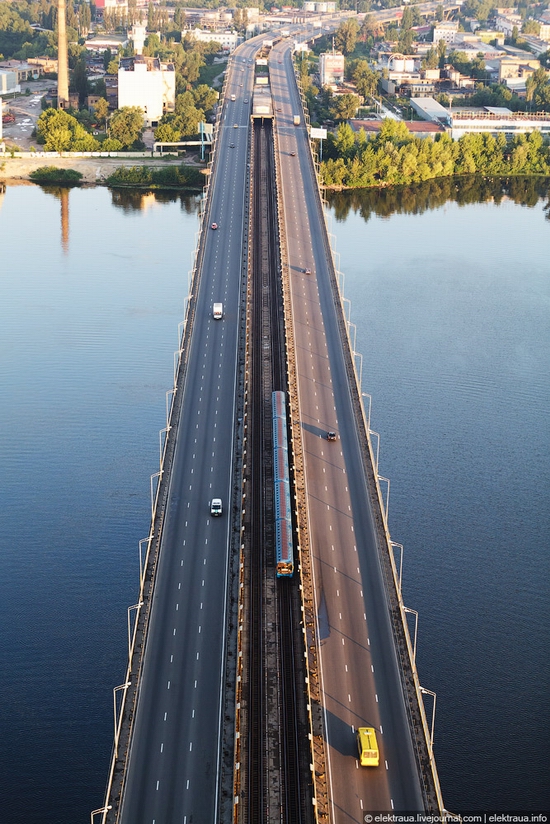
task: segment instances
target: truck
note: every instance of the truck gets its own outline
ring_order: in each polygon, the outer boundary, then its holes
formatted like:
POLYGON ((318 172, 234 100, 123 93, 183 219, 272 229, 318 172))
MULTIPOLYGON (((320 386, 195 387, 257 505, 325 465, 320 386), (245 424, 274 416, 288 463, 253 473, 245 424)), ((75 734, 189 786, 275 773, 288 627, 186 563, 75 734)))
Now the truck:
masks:
POLYGON ((214 303, 213 305, 213 309, 212 313, 214 319, 222 319, 223 317, 223 304, 221 303, 214 303))
POLYGON ((293 122, 295 126, 299 126, 301 121, 300 116, 295 114, 293 117, 293 122))

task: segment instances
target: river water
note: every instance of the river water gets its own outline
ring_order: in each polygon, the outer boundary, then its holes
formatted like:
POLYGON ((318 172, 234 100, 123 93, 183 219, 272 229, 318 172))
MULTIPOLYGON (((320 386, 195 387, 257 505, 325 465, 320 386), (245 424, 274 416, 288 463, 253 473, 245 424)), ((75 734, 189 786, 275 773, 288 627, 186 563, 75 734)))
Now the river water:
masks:
MULTIPOLYGON (((420 611, 418 663, 423 686, 437 692, 435 747, 445 802, 454 811, 549 808, 547 726, 550 527, 548 523, 550 431, 546 417, 550 399, 550 224, 544 186, 443 183, 390 193, 348 193, 331 198, 330 212, 363 363, 363 390, 373 396, 372 426, 382 437, 380 473, 391 479, 390 524, 393 539, 405 545, 404 590, 407 605, 420 611)), ((125 679, 126 608, 135 602, 138 581, 137 544, 149 527, 149 475, 158 469, 158 432, 165 424, 165 393, 172 384, 173 362, 197 227, 197 196, 114 194, 103 188, 63 190, 10 185, 0 199, 0 653, 0 820, 15 824, 78 824, 102 803, 112 739, 112 688, 125 679)))

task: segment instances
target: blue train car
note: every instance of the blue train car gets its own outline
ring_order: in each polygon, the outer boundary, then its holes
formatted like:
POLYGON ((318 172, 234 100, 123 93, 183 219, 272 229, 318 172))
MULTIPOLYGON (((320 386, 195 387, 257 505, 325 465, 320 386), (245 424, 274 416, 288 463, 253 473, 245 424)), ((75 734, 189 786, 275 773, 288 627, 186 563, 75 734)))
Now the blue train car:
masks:
POLYGON ((277 577, 291 577, 294 571, 292 515, 290 491, 290 483, 287 430, 286 400, 283 392, 277 391, 272 394, 273 457, 274 479, 276 554, 277 577))

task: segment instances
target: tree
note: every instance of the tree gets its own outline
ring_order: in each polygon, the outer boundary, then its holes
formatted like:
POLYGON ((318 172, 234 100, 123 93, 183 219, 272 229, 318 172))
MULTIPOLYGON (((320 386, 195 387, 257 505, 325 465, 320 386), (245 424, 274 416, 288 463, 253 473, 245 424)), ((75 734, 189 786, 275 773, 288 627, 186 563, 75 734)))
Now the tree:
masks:
POLYGON ((352 53, 355 49, 359 30, 359 26, 357 22, 353 17, 351 19, 343 21, 340 25, 335 34, 335 45, 337 49, 345 55, 352 53))
POLYGON ((332 117, 336 120, 345 120, 354 117, 360 104, 359 98, 353 94, 344 94, 333 97, 330 109, 332 117))
POLYGON ((401 30, 399 35, 398 42, 398 48, 401 53, 405 55, 412 53, 412 44, 415 38, 415 34, 410 28, 405 30, 401 30))
POLYGON ((178 142, 181 137, 181 133, 170 124, 168 123, 161 123, 154 132, 155 141, 162 142, 178 142))
POLYGON ((97 122, 101 123, 105 126, 107 119, 109 108, 107 100, 104 98, 100 98, 95 105, 94 110, 97 122))
POLYGON ((413 12, 410 6, 406 6, 403 11, 401 22, 401 30, 407 30, 413 27, 414 21, 414 17, 413 12))
POLYGON ((201 84, 191 91, 192 92, 196 107, 202 109, 206 112, 210 111, 214 106, 219 98, 219 93, 214 89, 205 84, 201 84))
POLYGON ((353 71, 352 77, 358 92, 364 97, 371 96, 376 93, 378 85, 379 76, 375 71, 371 70, 367 61, 365 60, 359 60, 356 65, 353 71))
POLYGON ((119 141, 124 148, 129 148, 140 139, 144 126, 144 120, 143 111, 140 107, 132 106, 127 106, 115 111, 111 118, 109 128, 109 136, 119 141))
MULTIPOLYGON (((436 50, 431 46, 421 63, 423 69, 434 69, 438 68, 439 64, 439 59, 436 50)), ((442 40, 438 42, 443 42, 442 40)))
POLYGON ((44 145, 45 151, 95 151, 99 148, 99 144, 78 122, 75 118, 64 111, 51 108, 44 111, 38 119, 36 129, 38 142, 44 145))
POLYGON ((338 157, 350 157, 353 153, 352 151, 355 145, 355 134, 349 123, 342 123, 338 128, 334 144, 338 157))
POLYGON ((444 17, 444 13, 443 4, 441 3, 437 5, 436 14, 436 21, 440 22, 443 21, 444 17))
POLYGON ((79 106, 82 106, 88 93, 88 82, 87 73, 86 58, 83 54, 78 61, 72 73, 71 86, 79 95, 79 106))
POLYGON ((533 35, 538 36, 540 33, 540 24, 533 19, 529 19, 524 22, 522 29, 522 33, 529 35, 533 35))
POLYGON ((446 58, 446 44, 444 40, 439 40, 437 44, 437 52, 439 60, 439 67, 443 69, 445 64, 446 58))

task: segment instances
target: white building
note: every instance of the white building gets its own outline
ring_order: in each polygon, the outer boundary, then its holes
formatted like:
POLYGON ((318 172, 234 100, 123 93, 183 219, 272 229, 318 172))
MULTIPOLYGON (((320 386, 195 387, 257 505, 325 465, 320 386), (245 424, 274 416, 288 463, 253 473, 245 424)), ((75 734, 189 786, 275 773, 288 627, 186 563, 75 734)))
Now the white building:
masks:
POLYGON ((176 76, 173 64, 163 63, 157 58, 139 56, 132 58, 122 58, 118 74, 118 109, 127 106, 138 106, 144 111, 146 126, 152 126, 156 125, 164 113, 175 110, 175 98, 176 76))
POLYGON ((0 95, 13 93, 21 91, 21 87, 17 81, 17 74, 15 71, 7 70, 0 70, 0 95))
POLYGON ((321 86, 337 85, 342 83, 344 79, 344 73, 345 59, 343 54, 336 52, 324 53, 319 56, 319 66, 320 82, 321 86))
POLYGON ((182 37, 188 35, 201 42, 209 42, 213 41, 219 43, 224 50, 231 52, 244 41, 243 37, 235 32, 229 31, 220 32, 197 29, 191 29, 182 32, 182 37))
POLYGON ((308 12, 323 13, 334 13, 337 7, 337 3, 330 0, 324 0, 321 2, 316 2, 316 0, 304 0, 303 6, 303 10, 308 12))
POLYGON ((450 44, 455 42, 458 30, 458 22, 452 21, 438 22, 434 27, 433 36, 433 43, 436 44, 441 40, 445 41, 446 43, 450 44))
POLYGON ((454 111, 451 120, 451 135, 453 139, 458 139, 466 133, 489 133, 495 136, 503 134, 508 138, 518 134, 528 133, 537 130, 545 136, 550 136, 550 113, 513 113, 509 109, 500 107, 484 107, 484 111, 454 111))
POLYGON ((509 14, 497 14, 495 20, 495 25, 498 30, 503 32, 508 38, 511 37, 515 26, 518 32, 521 32, 523 23, 521 16, 517 14, 509 14))
POLYGON ((545 20, 541 19, 537 19, 536 21, 539 25, 540 29, 539 34, 539 39, 550 43, 550 22, 546 22, 545 20))

